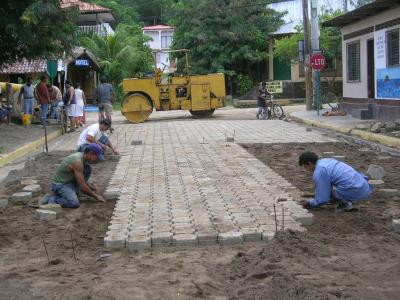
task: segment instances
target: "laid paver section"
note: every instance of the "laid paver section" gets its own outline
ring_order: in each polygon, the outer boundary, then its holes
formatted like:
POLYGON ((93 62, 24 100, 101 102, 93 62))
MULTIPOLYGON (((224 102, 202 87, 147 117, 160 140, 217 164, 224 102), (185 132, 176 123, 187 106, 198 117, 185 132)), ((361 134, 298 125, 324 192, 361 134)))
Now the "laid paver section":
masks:
POLYGON ((134 125, 118 125, 120 138, 113 135, 113 140, 121 151, 120 160, 106 189, 105 194, 108 199, 117 199, 104 242, 106 247, 139 250, 155 247, 207 245, 213 244, 230 245, 244 242, 265 241, 272 239, 276 230, 291 229, 305 231, 304 225, 310 225, 313 221, 313 215, 299 205, 295 200, 300 194, 299 190, 236 143, 286 143, 293 142, 310 143, 335 141, 322 135, 316 131, 306 132, 303 127, 281 121, 213 121, 183 120, 166 122, 150 122, 134 125), (235 143, 227 143, 225 137, 235 131, 235 143), (144 141, 141 143, 130 143, 136 140, 144 141))

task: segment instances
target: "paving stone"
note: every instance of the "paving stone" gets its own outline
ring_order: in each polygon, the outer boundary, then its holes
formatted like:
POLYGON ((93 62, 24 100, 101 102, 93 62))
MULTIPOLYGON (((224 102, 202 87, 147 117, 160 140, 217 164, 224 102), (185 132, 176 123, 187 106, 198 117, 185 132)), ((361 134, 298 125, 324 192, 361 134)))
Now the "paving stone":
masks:
POLYGON ((109 201, 116 200, 120 194, 120 190, 118 189, 107 189, 104 194, 105 195, 103 195, 105 199, 109 201))
POLYGON ((393 219, 392 222, 392 227, 395 232, 400 232, 400 219, 393 219))
POLYGON ((218 243, 222 245, 229 245, 238 244, 243 242, 243 235, 241 232, 231 231, 229 232, 224 232, 219 234, 218 237, 218 243))
POLYGON ((172 233, 170 232, 162 232, 158 233, 153 233, 151 240, 152 246, 157 247, 161 247, 170 246, 172 241, 172 233))
POLYGON ((53 211, 40 209, 37 209, 35 215, 37 219, 45 221, 51 221, 56 219, 57 215, 57 213, 53 211))
POLYGON ((32 199, 32 192, 18 192, 13 194, 11 199, 13 203, 17 204, 21 204, 26 203, 31 199, 32 199))
POLYGON ((36 184, 39 182, 33 177, 28 177, 26 178, 22 178, 20 182, 22 186, 23 185, 31 185, 36 184))
POLYGON ((368 181, 371 186, 376 189, 377 188, 384 188, 384 184, 385 185, 383 180, 370 180, 368 181))
POLYGON ((329 158, 335 155, 335 152, 323 152, 322 155, 322 157, 327 158, 329 158))
POLYGON ((388 197, 392 197, 399 196, 400 194, 399 190, 395 189, 379 189, 378 191, 379 195, 385 196, 388 197))
POLYGON ((125 248, 126 242, 126 235, 117 231, 111 231, 111 230, 106 233, 106 237, 104 239, 104 245, 106 248, 113 249, 120 249, 125 248))
POLYGON ((8 206, 8 199, 0 199, 0 208, 4 208, 8 206))
POLYGON ((218 242, 218 236, 217 232, 213 231, 201 231, 203 232, 199 232, 195 233, 197 234, 198 241, 200 245, 210 245, 217 244, 218 242))
POLYGON ((31 184, 33 185, 28 185, 23 188, 23 191, 35 193, 41 191, 41 186, 37 184, 31 184))
POLYGON ((198 240, 196 235, 194 234, 174 234, 173 239, 172 241, 173 245, 182 246, 193 246, 198 244, 198 240))
POLYGON ((314 222, 314 218, 313 214, 309 213, 300 213, 302 214, 294 215, 294 219, 299 222, 303 225, 305 226, 309 226, 313 224, 314 222))
POLYGON ((240 231, 241 232, 243 236, 243 240, 249 242, 260 241, 262 238, 262 232, 257 228, 241 228, 240 231))
POLYGON ((143 235, 142 236, 138 235, 129 235, 127 241, 126 240, 126 245, 129 250, 143 250, 150 249, 151 247, 151 239, 149 236, 143 235))
POLYGON ((47 210, 55 212, 57 215, 62 213, 63 211, 62 207, 60 206, 62 205, 56 204, 43 204, 45 205, 41 205, 40 204, 39 209, 43 210, 47 210))
POLYGON ((264 231, 262 234, 262 240, 267 242, 272 240, 275 236, 275 231, 273 230, 267 230, 269 231, 264 231))
POLYGON ((366 173, 370 178, 370 179, 375 180, 382 180, 385 175, 385 171, 384 170, 381 166, 373 164, 371 164, 368 169, 366 173))

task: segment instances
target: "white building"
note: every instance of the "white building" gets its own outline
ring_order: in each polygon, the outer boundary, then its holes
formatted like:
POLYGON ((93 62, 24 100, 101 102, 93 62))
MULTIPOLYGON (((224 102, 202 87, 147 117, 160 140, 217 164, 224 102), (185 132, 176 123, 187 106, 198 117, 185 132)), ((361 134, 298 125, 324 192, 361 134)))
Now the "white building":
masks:
POLYGON ((390 121, 400 117, 400 8, 400 0, 377 0, 371 3, 358 8, 348 13, 335 18, 324 23, 323 26, 341 26, 342 37, 343 83, 343 100, 342 107, 355 117, 364 119, 373 118, 390 121))
MULTIPOLYGON (((152 39, 148 42, 148 46, 153 50, 160 51, 165 50, 169 50, 172 44, 174 32, 174 27, 163 25, 157 25, 153 26, 147 26, 143 28, 143 33, 152 39)), ((157 68, 161 69, 166 73, 170 72, 170 68, 171 64, 169 57, 169 53, 159 52, 157 55, 157 68)))

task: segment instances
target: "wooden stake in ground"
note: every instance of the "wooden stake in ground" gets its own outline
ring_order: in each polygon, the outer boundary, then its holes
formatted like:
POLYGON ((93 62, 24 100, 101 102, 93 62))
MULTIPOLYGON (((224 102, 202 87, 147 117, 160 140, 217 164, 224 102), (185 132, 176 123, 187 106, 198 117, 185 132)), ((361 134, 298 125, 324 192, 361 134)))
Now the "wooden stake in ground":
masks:
POLYGON ((275 232, 276 234, 278 230, 277 219, 276 208, 275 204, 273 205, 274 209, 274 213, 275 227, 275 232))
POLYGON ((70 237, 73 253, 73 255, 76 262, 77 260, 76 254, 75 252, 75 248, 73 240, 72 231, 70 231, 70 237))
POLYGON ((43 243, 43 244, 46 254, 48 260, 48 264, 50 265, 50 263, 51 265, 49 256, 45 242, 43 237, 41 238, 43 243))
POLYGON ((48 153, 48 146, 47 133, 47 129, 46 122, 44 122, 44 123, 43 127, 44 125, 45 140, 45 148, 47 155, 48 153))
POLYGON ((282 204, 281 209, 282 207, 282 229, 284 232, 284 207, 282 204))

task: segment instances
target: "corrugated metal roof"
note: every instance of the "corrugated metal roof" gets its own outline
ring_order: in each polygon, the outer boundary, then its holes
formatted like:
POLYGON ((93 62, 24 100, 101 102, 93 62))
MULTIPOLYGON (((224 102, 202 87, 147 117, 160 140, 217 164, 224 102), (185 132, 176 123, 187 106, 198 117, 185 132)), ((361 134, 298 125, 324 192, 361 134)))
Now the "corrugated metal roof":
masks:
POLYGON ((170 26, 164 25, 156 25, 154 26, 149 26, 143 27, 143 30, 165 30, 169 29, 172 30, 175 28, 170 26))
POLYGON ((30 60, 23 59, 20 61, 16 62, 12 64, 5 65, 4 67, 0 69, 0 74, 19 74, 38 73, 42 73, 47 72, 47 61, 46 59, 42 59, 30 60))
POLYGON ((107 8, 91 3, 84 2, 79 0, 62 0, 61 5, 62 8, 65 8, 73 6, 77 6, 79 9, 79 11, 84 13, 89 12, 110 12, 113 10, 108 8, 107 8))

